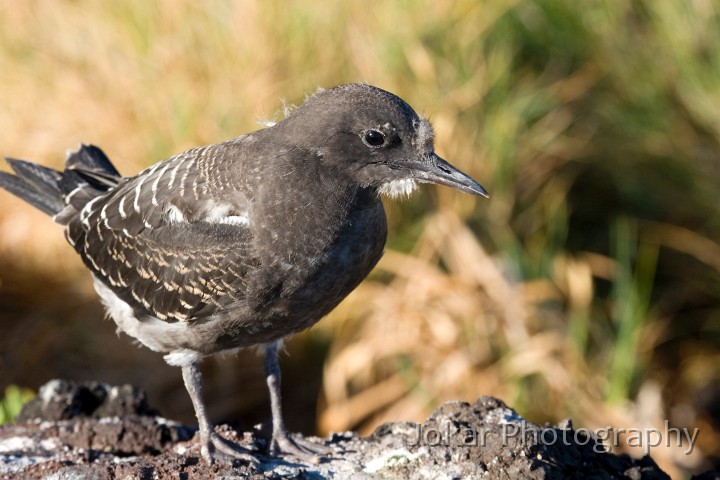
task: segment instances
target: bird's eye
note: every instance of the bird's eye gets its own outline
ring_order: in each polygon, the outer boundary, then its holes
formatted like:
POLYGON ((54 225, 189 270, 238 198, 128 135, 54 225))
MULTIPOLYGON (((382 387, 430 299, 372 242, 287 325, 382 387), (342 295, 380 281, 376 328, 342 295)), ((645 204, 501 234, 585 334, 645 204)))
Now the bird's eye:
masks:
POLYGON ((368 146, 373 147, 379 147, 385 143, 385 138, 384 134, 376 130, 367 130, 364 135, 364 141, 368 146))

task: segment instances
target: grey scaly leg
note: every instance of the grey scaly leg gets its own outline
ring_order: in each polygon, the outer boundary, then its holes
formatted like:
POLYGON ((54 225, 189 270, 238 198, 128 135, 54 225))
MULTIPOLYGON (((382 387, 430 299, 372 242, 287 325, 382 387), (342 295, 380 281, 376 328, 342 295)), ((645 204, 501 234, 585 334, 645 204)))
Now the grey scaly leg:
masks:
POLYGON ((209 420, 204 402, 202 396, 202 375, 196 363, 181 367, 184 383, 192 402, 198 421, 201 440, 201 454, 208 464, 212 464, 214 462, 217 452, 224 455, 234 458, 242 459, 256 463, 258 460, 254 457, 250 451, 223 438, 217 434, 209 420))
POLYGON ((319 463, 320 457, 331 452, 331 448, 298 438, 294 440, 285 426, 282 412, 281 379, 281 373, 278 358, 278 342, 274 342, 266 346, 264 368, 270 396, 273 429, 270 450, 271 455, 290 455, 314 463, 319 463))

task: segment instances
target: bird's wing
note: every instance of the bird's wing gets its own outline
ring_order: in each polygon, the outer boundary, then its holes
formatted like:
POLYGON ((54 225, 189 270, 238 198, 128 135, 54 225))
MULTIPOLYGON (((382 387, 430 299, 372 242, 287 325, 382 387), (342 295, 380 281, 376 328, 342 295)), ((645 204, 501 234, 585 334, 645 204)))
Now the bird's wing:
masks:
POLYGON ((250 269, 257 263, 252 254, 252 238, 248 219, 249 195, 223 177, 224 167, 218 163, 220 144, 194 149, 159 163, 132 178, 125 179, 115 189, 90 201, 68 225, 66 236, 95 275, 119 297, 131 306, 138 317, 149 315, 167 321, 201 321, 217 310, 243 300, 243 284, 250 269))
POLYGON ((118 230, 124 229, 133 236, 145 229, 153 229, 167 224, 203 221, 231 223, 246 223, 250 196, 237 182, 237 178, 243 176, 243 171, 231 171, 232 166, 241 167, 243 162, 230 162, 234 147, 243 142, 244 136, 231 142, 194 148, 158 163, 124 182, 106 196, 100 204, 88 204, 80 216, 86 216, 99 210, 102 221, 110 228, 118 230))

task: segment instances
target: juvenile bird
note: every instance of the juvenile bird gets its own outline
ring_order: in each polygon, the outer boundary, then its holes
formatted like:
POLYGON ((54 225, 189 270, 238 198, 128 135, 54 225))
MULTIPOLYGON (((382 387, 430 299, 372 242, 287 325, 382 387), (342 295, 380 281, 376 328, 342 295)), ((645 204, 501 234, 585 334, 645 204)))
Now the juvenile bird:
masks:
POLYGON ((264 346, 266 379, 270 394, 273 430, 269 453, 309 458, 325 453, 323 447, 290 435, 284 424, 281 405, 278 347, 283 339, 312 325, 329 312, 369 274, 382 255, 388 229, 380 194, 396 197, 409 195, 420 182, 442 184, 467 193, 488 196, 483 187, 434 153, 432 125, 396 95, 367 84, 351 84, 319 91, 277 124, 218 144, 198 147, 168 158, 132 177, 122 177, 99 148, 87 144, 69 154, 62 172, 22 160, 6 158, 16 175, 0 172, 0 186, 48 214, 65 229, 65 235, 92 274, 96 290, 118 328, 152 350, 163 353, 168 364, 180 367, 198 419, 203 457, 210 464, 219 454, 252 460, 252 452, 226 440, 213 431, 202 396, 202 381, 198 363, 205 356, 252 346, 264 346))

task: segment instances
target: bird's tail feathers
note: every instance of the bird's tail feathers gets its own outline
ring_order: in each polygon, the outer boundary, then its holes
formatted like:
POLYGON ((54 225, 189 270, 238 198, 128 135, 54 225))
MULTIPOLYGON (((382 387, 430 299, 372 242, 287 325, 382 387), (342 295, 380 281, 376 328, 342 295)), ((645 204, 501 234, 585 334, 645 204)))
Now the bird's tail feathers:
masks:
POLYGON ((62 197, 59 187, 59 182, 62 176, 60 172, 40 165, 25 161, 5 157, 16 175, 5 172, 0 172, 0 187, 22 199, 49 215, 54 215, 64 208, 62 197))
POLYGON ((92 145, 81 145, 77 151, 69 152, 62 172, 30 162, 6 157, 7 162, 15 173, 0 172, 0 187, 22 199, 54 218, 59 223, 64 224, 89 201, 115 187, 120 181, 120 175, 104 153, 99 148, 92 145))
POLYGON ((89 182, 99 187, 112 187, 116 186, 120 177, 120 173, 116 169, 102 150, 94 145, 81 145, 80 149, 74 152, 69 152, 65 164, 65 170, 72 170, 78 173, 89 182))

